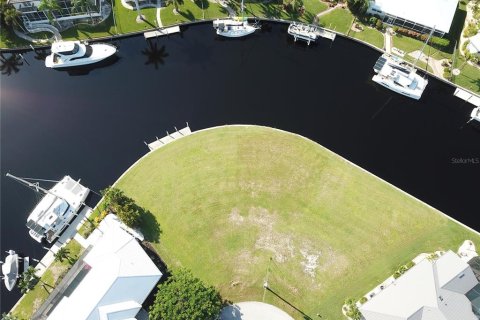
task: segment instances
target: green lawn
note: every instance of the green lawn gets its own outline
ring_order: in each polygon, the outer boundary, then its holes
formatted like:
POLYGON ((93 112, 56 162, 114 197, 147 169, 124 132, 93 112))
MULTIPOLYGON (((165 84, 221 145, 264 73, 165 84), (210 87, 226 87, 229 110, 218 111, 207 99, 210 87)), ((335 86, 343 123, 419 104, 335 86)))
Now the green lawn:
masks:
MULTIPOLYGON (((25 295, 21 301, 12 312, 15 315, 22 319, 30 319, 33 314, 47 298, 53 289, 61 280, 70 268, 71 266, 68 261, 64 260, 63 262, 53 262, 42 276, 40 282, 31 290, 25 295)), ((70 257, 77 259, 84 250, 77 241, 71 240, 66 246, 70 253, 70 257)))
MULTIPOLYGON (((305 22, 308 23, 313 23, 316 15, 328 9, 328 5, 318 0, 307 0, 303 2, 305 8, 305 12, 301 15, 297 13, 289 13, 284 10, 281 3, 274 1, 266 3, 262 3, 257 1, 246 1, 246 11, 247 15, 259 17, 264 18, 271 18, 305 22)), ((237 6, 237 11, 239 6, 237 6)))
MULTIPOLYGON (((424 44, 422 41, 405 36, 397 34, 392 37, 392 47, 395 47, 406 52, 406 57, 408 53, 418 50, 421 50, 424 44)), ((450 59, 452 56, 452 54, 448 52, 442 51, 434 47, 427 45, 424 50, 424 52, 427 56, 429 53, 431 57, 438 60, 443 59, 450 59)))
POLYGON ((218 4, 210 2, 206 0, 196 1, 188 0, 184 0, 179 6, 179 13, 175 15, 173 11, 175 7, 171 4, 161 10, 161 16, 162 24, 166 26, 185 22, 203 20, 224 17, 228 16, 227 11, 223 7, 218 4))
POLYGON ((351 26, 354 18, 350 11, 346 9, 338 8, 331 12, 320 17, 319 21, 319 25, 326 28, 332 29, 338 32, 345 34, 347 33, 351 26))
POLYGON ((141 9, 141 13, 145 16, 145 22, 136 23, 136 19, 137 15, 137 11, 128 9, 122 6, 121 0, 115 0, 114 9, 115 16, 118 33, 122 34, 134 32, 142 31, 150 29, 157 27, 156 18, 156 8, 147 8, 141 9))
POLYGON ((14 32, 9 29, 2 26, 1 28, 0 26, 0 48, 12 48, 27 47, 30 43, 16 36, 14 32))
MULTIPOLYGON (((359 298, 394 272, 398 266, 410 260, 420 253, 443 249, 457 249, 465 239, 470 239, 480 246, 480 237, 417 201, 354 166, 317 144, 297 136, 262 127, 235 126, 205 131, 183 138, 153 152, 143 159, 118 182, 117 186, 140 205, 153 213, 162 231, 153 244, 164 260, 172 268, 183 266, 192 270, 194 274, 220 290, 224 298, 233 301, 263 300, 262 284, 269 269, 269 286, 281 297, 313 319, 320 313, 323 319, 342 319, 341 307, 346 297, 359 298), (313 262, 310 269, 306 267, 308 257, 313 262)), ((270 292, 266 292, 265 301, 279 306, 297 319, 302 319, 302 315, 270 292)), ((151 219, 142 225, 148 234, 154 224, 151 219)))
POLYGON ((453 82, 476 93, 480 93, 480 69, 470 65, 467 63, 463 63, 465 62, 463 56, 457 58, 456 67, 460 69, 460 75, 454 77, 452 82, 453 82))
POLYGON ((359 32, 356 32, 352 31, 348 34, 353 38, 357 38, 356 39, 362 40, 371 44, 378 48, 382 49, 384 46, 384 37, 382 33, 376 29, 370 27, 364 26, 363 27, 363 31, 359 32))
POLYGON ((62 32, 62 37, 64 40, 85 39, 91 39, 97 37, 107 37, 112 36, 116 34, 112 14, 111 16, 101 23, 95 26, 93 26, 86 24, 82 24, 62 32))

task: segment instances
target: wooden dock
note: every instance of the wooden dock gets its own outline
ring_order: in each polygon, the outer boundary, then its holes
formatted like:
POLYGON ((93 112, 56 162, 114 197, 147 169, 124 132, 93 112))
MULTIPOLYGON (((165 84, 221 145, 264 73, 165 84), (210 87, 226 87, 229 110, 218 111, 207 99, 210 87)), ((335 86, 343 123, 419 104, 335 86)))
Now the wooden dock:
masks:
POLYGON ((146 32, 144 34, 145 39, 147 39, 162 36, 172 34, 181 32, 180 31, 180 27, 178 26, 172 26, 174 27, 169 27, 146 32))
POLYGON ((336 34, 337 33, 332 32, 320 27, 316 27, 316 34, 321 37, 329 39, 333 41, 335 40, 336 34))
POLYGON ((151 152, 169 143, 186 136, 190 135, 192 133, 187 122, 187 126, 184 128, 179 130, 175 127, 174 126, 175 130, 176 131, 170 134, 167 130, 167 135, 162 138, 160 138, 156 137, 156 140, 150 143, 145 143, 151 152))
POLYGON ((460 98, 476 106, 476 107, 480 107, 480 96, 478 96, 474 94, 464 90, 457 88, 454 93, 455 96, 460 98))

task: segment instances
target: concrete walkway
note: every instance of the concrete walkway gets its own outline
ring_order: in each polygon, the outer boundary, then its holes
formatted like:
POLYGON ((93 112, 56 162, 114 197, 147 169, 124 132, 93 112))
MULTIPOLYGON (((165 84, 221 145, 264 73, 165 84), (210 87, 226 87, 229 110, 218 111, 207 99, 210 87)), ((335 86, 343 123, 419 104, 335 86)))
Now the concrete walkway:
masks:
POLYGON ((272 305, 260 302, 251 301, 249 302, 243 302, 228 306, 223 309, 220 316, 220 320, 257 320, 262 319, 267 320, 295 320, 285 312, 278 308, 272 305))
POLYGON ((342 3, 338 3, 337 5, 319 13, 315 16, 314 21, 316 23, 318 22, 320 17, 329 13, 338 8, 341 8, 346 6, 346 4, 342 3))
POLYGON ((390 54, 392 51, 392 35, 393 29, 391 28, 387 28, 384 34, 384 48, 386 52, 386 53, 390 54))
POLYGON ((412 57, 415 59, 420 55, 420 59, 418 60, 427 63, 428 60, 428 65, 432 70, 434 74, 435 75, 439 77, 443 78, 443 71, 444 67, 442 65, 442 60, 438 60, 431 57, 432 56, 428 57, 425 53, 421 53, 419 49, 408 54, 412 57))

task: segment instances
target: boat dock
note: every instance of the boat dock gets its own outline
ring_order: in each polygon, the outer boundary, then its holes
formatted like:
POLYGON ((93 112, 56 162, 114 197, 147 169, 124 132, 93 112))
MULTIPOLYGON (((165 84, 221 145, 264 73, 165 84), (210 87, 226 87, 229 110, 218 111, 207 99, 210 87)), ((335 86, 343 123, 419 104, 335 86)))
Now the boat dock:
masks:
POLYGON ((156 137, 156 140, 150 143, 144 142, 147 146, 151 152, 173 141, 189 135, 192 133, 188 124, 187 122, 187 126, 185 128, 178 130, 175 126, 175 132, 171 133, 171 134, 167 131, 166 130, 167 135, 162 138, 160 138, 156 137))
POLYGON ((472 93, 459 88, 457 88, 454 93, 455 96, 468 102, 472 104, 477 107, 480 107, 480 96, 478 96, 472 93))
POLYGON ((329 39, 332 41, 334 41, 336 36, 336 33, 329 31, 323 28, 315 26, 316 30, 317 31, 315 31, 318 36, 329 39))
POLYGON ((180 31, 180 27, 178 26, 172 26, 174 27, 169 27, 146 32, 144 34, 145 39, 147 39, 162 36, 172 34, 181 32, 180 31))
POLYGON ((329 39, 333 41, 337 35, 335 33, 328 30, 315 25, 306 24, 294 22, 289 25, 288 29, 288 33, 294 37, 295 43, 298 39, 306 41, 308 45, 313 41, 314 43, 318 37, 321 37, 329 39))

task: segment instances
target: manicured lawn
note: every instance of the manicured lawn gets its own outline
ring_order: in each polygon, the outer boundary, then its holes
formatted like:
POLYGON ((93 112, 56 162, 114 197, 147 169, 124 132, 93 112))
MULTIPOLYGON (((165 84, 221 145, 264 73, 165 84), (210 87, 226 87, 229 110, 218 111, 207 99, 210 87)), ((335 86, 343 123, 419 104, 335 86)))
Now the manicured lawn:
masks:
POLYGON ((105 21, 95 26, 93 26, 86 24, 82 24, 75 27, 62 32, 62 37, 64 40, 85 39, 91 39, 97 37, 107 37, 112 36, 116 34, 112 15, 105 21))
POLYGON ((351 37, 362 40, 371 44, 377 47, 378 48, 383 48, 384 46, 384 37, 382 33, 376 29, 365 26, 363 27, 363 31, 359 32, 357 32, 351 31, 349 34, 351 37))
MULTIPOLYGON (((316 15, 328 9, 328 5, 318 0, 307 0, 303 2, 305 8, 305 12, 301 15, 297 13, 292 13, 286 12, 283 8, 282 4, 277 1, 273 1, 266 3, 260 3, 256 1, 246 1, 246 14, 250 16, 254 16, 264 18, 272 18, 288 20, 295 21, 300 21, 308 23, 313 23, 316 15)), ((239 12, 239 5, 236 7, 239 12)))
MULTIPOLYGON (((397 48, 406 52, 406 55, 411 52, 418 50, 421 50, 424 44, 422 41, 405 36, 398 34, 392 37, 393 42, 392 46, 397 48)), ((452 56, 452 54, 438 49, 429 45, 427 45, 424 50, 424 54, 429 55, 433 58, 440 60, 441 59, 450 59, 452 56)))
POLYGON ((346 9, 337 8, 331 12, 320 17, 319 21, 319 25, 323 27, 329 28, 341 33, 346 34, 350 28, 352 24, 354 18, 350 11, 346 9))
POLYGON ((118 32, 121 34, 147 30, 157 27, 156 18, 156 8, 147 8, 141 9, 141 13, 145 16, 145 22, 136 23, 136 19, 137 15, 137 11, 128 9, 122 6, 121 0, 115 0, 114 9, 115 16, 118 32))
MULTIPOLYGON (((33 314, 42 304, 47 298, 53 289, 61 280, 70 268, 71 266, 68 261, 64 260, 63 262, 53 262, 42 276, 40 282, 31 290, 25 295, 21 301, 12 312, 15 315, 22 319, 30 319, 33 314)), ((70 257, 77 259, 84 250, 77 241, 71 240, 66 246, 70 253, 70 257)))
MULTIPOLYGON (((472 239, 479 247, 480 237, 446 218, 433 209, 422 204, 354 166, 315 143, 297 136, 261 127, 242 127, 236 126, 205 131, 183 138, 150 154, 120 180, 117 186, 140 205, 153 213, 163 232, 153 245, 170 268, 187 267, 197 276, 218 288, 225 299, 236 301, 262 300, 264 292, 262 285, 269 269, 269 287, 284 299, 313 319, 317 319, 316 313, 322 314, 322 319, 342 319, 341 307, 346 297, 360 297, 394 272, 398 266, 414 258, 418 253, 444 249, 457 249, 465 239, 472 239)), ((301 314, 268 291, 264 301, 279 306, 297 319, 303 319, 301 314)), ((153 224, 149 221, 142 226, 148 232, 153 224)))
POLYGON ((227 11, 223 7, 218 4, 210 2, 206 0, 196 1, 188 0, 184 0, 179 6, 179 14, 174 14, 173 12, 174 8, 173 4, 171 4, 161 10, 161 19, 164 26, 176 24, 184 22, 218 18, 228 16, 227 11))
POLYGON ((456 62, 456 67, 460 69, 460 75, 454 77, 453 82, 476 93, 480 94, 480 69, 470 65, 470 64, 464 62, 464 58, 459 56, 456 62))

